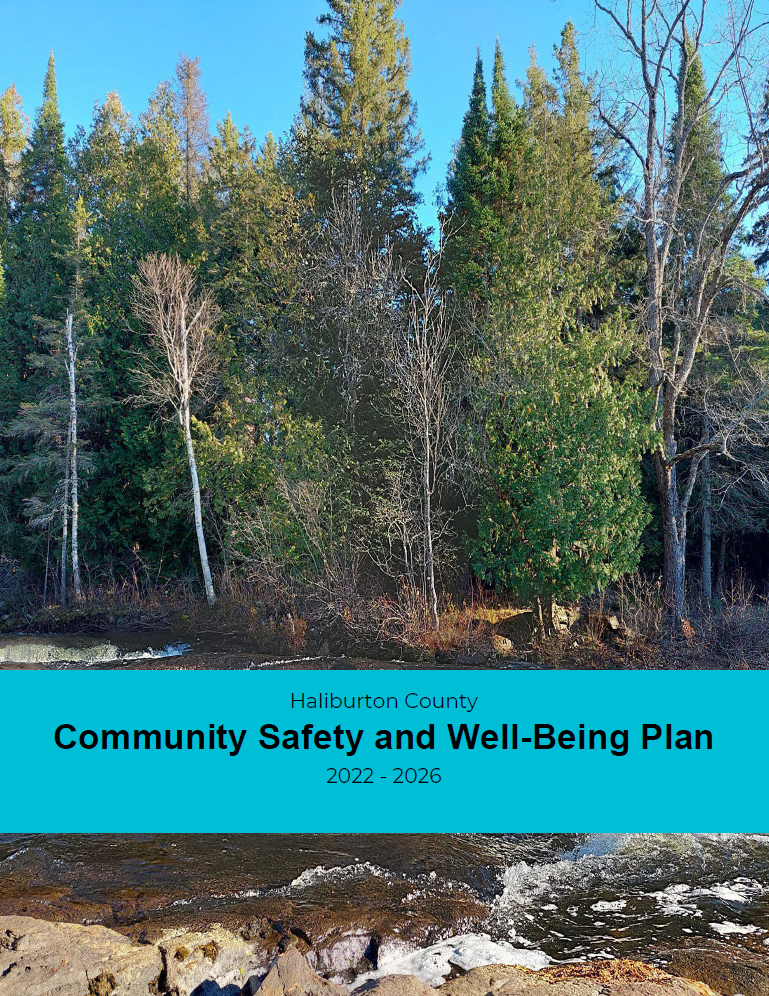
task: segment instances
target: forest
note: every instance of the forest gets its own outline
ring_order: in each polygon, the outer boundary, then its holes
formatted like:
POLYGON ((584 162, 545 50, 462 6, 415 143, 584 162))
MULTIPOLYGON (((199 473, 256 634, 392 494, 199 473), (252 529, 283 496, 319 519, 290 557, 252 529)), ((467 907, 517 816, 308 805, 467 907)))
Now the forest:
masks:
POLYGON ((420 225, 418 183, 428 159, 409 85, 412 55, 398 0, 317 0, 322 9, 306 36, 302 97, 288 134, 261 138, 230 117, 211 125, 200 60, 184 54, 135 120, 112 92, 65 138, 52 52, 36 110, 10 84, 0 98, 0 609, 11 620, 131 599, 140 604, 186 596, 220 613, 237 604, 299 640, 308 619, 417 646, 477 638, 479 606, 527 608, 542 641, 558 619, 589 619, 585 639, 618 629, 671 645, 731 634, 746 654, 769 650, 765 597, 769 563, 769 298, 769 44, 752 0, 727 0, 711 7, 688 0, 595 0, 595 23, 607 65, 586 65, 575 26, 567 22, 545 69, 533 51, 524 81, 509 80, 499 41, 490 66, 477 57, 466 107, 456 108, 456 141, 433 230, 420 225))

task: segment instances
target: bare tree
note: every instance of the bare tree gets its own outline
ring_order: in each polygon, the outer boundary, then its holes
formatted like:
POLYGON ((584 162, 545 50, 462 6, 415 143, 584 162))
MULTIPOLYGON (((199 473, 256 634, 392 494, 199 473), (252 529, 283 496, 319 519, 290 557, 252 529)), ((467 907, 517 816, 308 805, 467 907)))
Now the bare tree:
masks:
POLYGON ((381 305, 387 296, 383 289, 392 275, 390 254, 364 233, 359 201, 351 191, 333 195, 329 212, 315 245, 307 281, 314 321, 320 324, 321 335, 316 338, 316 348, 325 354, 322 358, 339 389, 350 433, 354 432, 356 416, 362 387, 377 363, 373 345, 382 312, 381 305))
POLYGON ((151 339, 161 360, 148 359, 139 371, 147 400, 155 402, 161 411, 170 409, 175 413, 184 434, 192 487, 195 526, 208 606, 213 606, 215 599, 203 527, 200 488, 191 430, 191 402, 195 396, 205 395, 215 368, 213 340, 220 312, 208 295, 197 290, 195 277, 191 268, 176 256, 152 254, 139 263, 133 298, 135 315, 148 327, 151 339))
POLYGON ((634 206, 643 236, 646 270, 642 325, 649 384, 656 404, 656 425, 661 440, 653 455, 663 522, 665 585, 676 627, 684 616, 687 516, 700 469, 708 453, 728 454, 730 442, 764 401, 763 387, 752 391, 743 413, 735 409, 726 419, 701 423, 705 429, 700 439, 687 439, 681 431, 681 410, 720 299, 734 287, 729 265, 742 226, 757 207, 769 183, 769 145, 757 126, 767 66, 760 47, 766 44, 765 29, 752 0, 726 0, 711 17, 705 0, 595 0, 595 7, 612 23, 620 48, 612 53, 613 71, 600 88, 599 113, 608 130, 629 149, 640 184, 634 206), (696 161, 697 150, 693 135, 699 121, 712 112, 721 117, 721 132, 731 140, 724 150, 723 178, 699 213, 698 226, 684 237, 679 225, 686 181, 696 161), (685 107, 687 74, 704 51, 711 80, 696 107, 685 107))
POLYGON ((438 252, 429 252, 423 285, 417 288, 405 280, 409 291, 405 322, 395 307, 384 354, 385 371, 389 376, 396 399, 391 414, 403 431, 414 467, 418 469, 419 491, 422 519, 423 563, 425 596, 435 629, 439 627, 438 600, 436 582, 436 498, 442 475, 447 469, 451 438, 457 428, 457 415, 452 396, 451 379, 454 344, 446 298, 438 277, 443 247, 438 252))

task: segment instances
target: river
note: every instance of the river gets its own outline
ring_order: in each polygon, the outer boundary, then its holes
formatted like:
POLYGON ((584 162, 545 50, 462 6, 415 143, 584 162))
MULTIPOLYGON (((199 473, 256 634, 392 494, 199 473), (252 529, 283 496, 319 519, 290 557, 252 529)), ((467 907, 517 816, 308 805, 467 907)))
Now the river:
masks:
MULTIPOLYGON (((109 924, 131 933, 178 924, 243 924, 268 915, 306 924, 306 932, 370 930, 395 939, 384 969, 416 971, 429 980, 437 962, 452 955, 464 965, 511 959, 536 968, 553 961, 621 956, 655 959, 667 948, 696 937, 769 952, 769 834, 639 834, 267 835, 214 836, 58 835, 0 835, 0 911, 109 924)), ((244 804, 259 805, 266 797, 255 784, 244 788, 244 804)), ((478 818, 493 821, 493 813, 486 803, 478 818)))

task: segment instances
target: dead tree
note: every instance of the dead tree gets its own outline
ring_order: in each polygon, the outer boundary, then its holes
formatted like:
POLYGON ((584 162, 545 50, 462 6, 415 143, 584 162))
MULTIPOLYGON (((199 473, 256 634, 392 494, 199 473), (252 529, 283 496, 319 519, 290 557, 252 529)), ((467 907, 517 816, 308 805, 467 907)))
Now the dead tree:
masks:
POLYGON ((414 467, 418 469, 419 492, 422 522, 424 593, 434 627, 439 627, 438 599, 436 581, 436 499, 442 475, 446 470, 451 439, 456 429, 456 412, 453 402, 451 384, 454 343, 445 295, 442 291, 438 277, 441 250, 429 254, 423 284, 418 288, 405 281, 409 293, 405 322, 395 308, 384 360, 395 397, 392 416, 401 427, 414 467))
MULTIPOLYGON (((722 296, 733 288, 729 266, 742 226, 759 205, 769 185, 769 143, 758 127, 766 70, 760 47, 766 45, 765 26, 756 12, 753 0, 726 0, 711 17, 704 0, 595 0, 595 7, 611 22, 620 50, 612 49, 612 69, 600 85, 599 113, 609 132, 629 150, 639 182, 634 208, 642 233, 646 266, 642 321, 644 351, 660 442, 653 453, 663 525, 665 586, 675 626, 680 627, 685 609, 685 572, 688 512, 703 461, 708 453, 726 454, 744 418, 737 410, 699 438, 686 440, 681 431, 681 407, 703 354, 704 340, 722 296), (684 239, 678 225, 686 180, 696 160, 696 144, 691 136, 699 121, 712 112, 721 117, 722 133, 730 135, 721 182, 699 215, 699 226, 684 239), (703 52, 710 76, 705 95, 696 107, 684 107, 687 73, 703 52)), ((752 417, 763 398, 759 388, 750 397, 745 415, 752 417)))
POLYGON ((143 400, 154 402, 160 411, 172 411, 178 420, 184 435, 192 488, 195 527, 208 606, 213 606, 215 599, 203 527, 200 488, 191 430, 191 404, 194 397, 205 394, 215 367, 213 340, 219 316, 218 310, 208 294, 198 292, 193 270, 176 255, 172 256, 153 254, 139 263, 133 298, 135 315, 148 327, 151 340, 159 359, 147 359, 138 372, 144 391, 143 400))

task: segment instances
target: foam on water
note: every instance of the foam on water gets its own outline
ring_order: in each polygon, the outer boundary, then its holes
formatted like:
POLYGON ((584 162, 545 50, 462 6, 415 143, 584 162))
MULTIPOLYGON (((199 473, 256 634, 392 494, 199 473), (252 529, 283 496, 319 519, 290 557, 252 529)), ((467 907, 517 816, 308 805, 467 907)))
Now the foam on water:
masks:
POLYGON ((518 938, 519 947, 505 941, 495 941, 486 933, 469 933, 459 936, 450 937, 430 946, 418 949, 409 948, 404 945, 387 944, 380 950, 377 970, 356 979, 355 987, 370 979, 390 975, 415 975, 431 986, 440 986, 455 967, 464 971, 490 964, 516 965, 536 970, 546 967, 552 960, 541 951, 522 946, 526 943, 524 938, 518 938))
POLYGON ((348 865, 329 867, 321 865, 305 870, 291 882, 286 892, 306 889, 330 883, 369 876, 382 877, 395 877, 393 874, 367 861, 363 861, 348 865))

